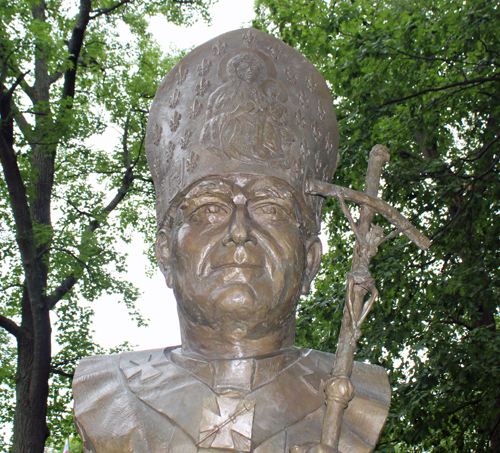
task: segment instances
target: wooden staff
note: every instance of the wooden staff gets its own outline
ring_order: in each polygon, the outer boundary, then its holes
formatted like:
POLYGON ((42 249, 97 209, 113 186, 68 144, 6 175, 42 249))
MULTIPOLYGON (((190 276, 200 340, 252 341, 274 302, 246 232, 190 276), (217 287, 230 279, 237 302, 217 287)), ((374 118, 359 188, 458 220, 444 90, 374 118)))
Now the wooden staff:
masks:
POLYGON ((379 245, 401 232, 406 235, 422 249, 427 249, 430 245, 429 240, 422 234, 402 215, 388 204, 377 198, 379 183, 383 165, 391 159, 388 151, 383 145, 375 145, 370 153, 364 193, 314 180, 309 181, 306 191, 311 194, 336 197, 355 235, 355 242, 351 269, 347 276, 347 292, 341 328, 332 375, 326 386, 327 406, 323 422, 321 444, 313 448, 309 452, 338 452, 341 426, 344 412, 356 392, 350 380, 357 343, 361 335, 361 327, 379 294, 368 268, 371 260, 377 254, 379 245), (380 213, 397 227, 394 232, 384 237, 382 228, 372 223, 375 212, 380 213), (345 199, 360 204, 360 216, 356 225, 346 204, 345 199), (368 292, 371 296, 365 301, 368 292))

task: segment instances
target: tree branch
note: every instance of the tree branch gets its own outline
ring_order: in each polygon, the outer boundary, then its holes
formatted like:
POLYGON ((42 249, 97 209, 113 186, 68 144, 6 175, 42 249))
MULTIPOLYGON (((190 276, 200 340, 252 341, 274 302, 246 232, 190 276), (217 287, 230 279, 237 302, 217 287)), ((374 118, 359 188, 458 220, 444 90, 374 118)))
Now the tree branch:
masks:
POLYGON ((474 198, 474 194, 473 189, 470 194, 469 198, 464 206, 459 208, 457 212, 454 217, 453 217, 444 225, 430 236, 430 239, 433 243, 437 241, 437 237, 447 231, 457 220, 462 213, 465 212, 468 206, 474 198))
POLYGON ((450 320, 440 320, 439 323, 443 324, 452 325, 456 325, 464 327, 469 331, 473 330, 473 328, 471 326, 464 322, 459 320, 460 319, 455 319, 451 318, 450 320))
POLYGON ((90 19, 94 19, 102 15, 106 14, 115 10, 128 3, 132 0, 123 0, 118 3, 108 8, 103 8, 96 10, 92 11, 92 13, 96 13, 91 16, 90 15, 90 19))
POLYGON ((14 336, 18 339, 19 339, 24 336, 24 330, 16 323, 10 319, 2 315, 0 315, 0 327, 2 327, 8 332, 14 336))
MULTIPOLYGON (((19 110, 17 106, 10 98, 10 104, 9 108, 11 117, 13 117, 16 123, 24 137, 28 140, 28 135, 32 132, 32 128, 24 116, 19 110)), ((4 85, 0 83, 0 89, 4 92, 8 91, 4 85)), ((4 100, 7 102, 7 99, 4 100)))
POLYGON ((52 247, 53 250, 56 250, 62 253, 64 253, 70 256, 82 265, 83 267, 84 268, 88 270, 87 263, 84 261, 78 256, 73 253, 69 250, 59 247, 52 247))
MULTIPOLYGON (((21 80, 23 89, 30 99, 35 103, 36 95, 34 88, 29 85, 24 80, 24 76, 31 71, 27 71, 24 75, 20 68, 14 63, 12 61, 9 63, 10 56, 16 51, 12 51, 3 57, 1 66, 0 75, 0 84, 4 83, 7 77, 8 73, 8 68, 10 67, 14 74, 21 74, 21 80)), ((0 45, 0 50, 4 50, 6 48, 0 45)))
POLYGON ((50 75, 49 80, 49 84, 51 85, 61 78, 64 73, 61 71, 56 71, 54 74, 50 75))
POLYGON ((80 9, 72 33, 71 39, 68 48, 69 55, 68 59, 70 63, 69 67, 65 73, 65 76, 62 99, 74 98, 78 60, 81 50, 87 25, 90 19, 91 4, 91 0, 80 0, 80 9))
MULTIPOLYGON (((122 186, 119 188, 117 193, 113 199, 102 211, 102 215, 107 215, 113 211, 117 206, 126 196, 132 184, 134 179, 132 167, 126 170, 122 183, 122 186)), ((90 231, 93 231, 100 225, 98 224, 95 228, 90 231)))
POLYGON ((6 291, 11 288, 25 288, 25 285, 18 283, 16 284, 10 284, 6 286, 0 288, 1 293, 2 292, 6 291))
POLYGON ((129 155, 128 144, 129 125, 130 123, 130 113, 129 111, 126 121, 124 131, 122 138, 122 144, 124 159, 124 165, 126 169, 130 168, 131 164, 130 153, 129 155))
MULTIPOLYGON (((136 158, 132 164, 132 168, 136 168, 135 167, 138 163, 140 159, 144 145, 145 139, 145 133, 144 133, 141 138, 141 143, 140 141, 138 153, 136 158)), ((136 179, 136 177, 133 178, 136 179)))
POLYGON ((31 126, 22 113, 18 110, 17 106, 13 105, 12 112, 13 110, 14 119, 19 129, 23 135, 25 139, 29 142, 30 140, 30 136, 33 131, 31 126))
MULTIPOLYGON (((491 53, 492 53, 498 57, 500 54, 499 52, 492 50, 489 49, 484 41, 481 37, 481 28, 482 27, 478 26, 478 40, 480 41, 484 48, 486 52, 491 53)), ((490 62, 493 64, 495 64, 495 66, 499 66, 498 65, 494 60, 490 62)))
POLYGON ((17 241, 19 245, 21 256, 25 269, 33 266, 32 260, 36 254, 33 233, 32 223, 27 200, 25 187, 19 169, 16 156, 12 147, 5 138, 1 130, 0 133, 0 158, 8 190, 15 221, 17 241))
POLYGON ((448 416, 452 415, 464 409, 469 406, 473 406, 478 404, 481 403, 484 398, 482 397, 474 400, 465 402, 461 404, 455 409, 451 411, 448 412, 448 416))
POLYGON ((47 299, 48 308, 53 309, 58 302, 71 290, 76 283, 77 279, 73 273, 68 276, 62 282, 47 299))
POLYGON ((24 77, 31 71, 29 70, 23 73, 22 73, 18 76, 13 84, 6 94, 7 96, 11 97, 13 94, 15 90, 21 83, 24 79, 24 77))
MULTIPOLYGON (((11 54, 10 54, 2 58, 2 62, 0 72, 0 83, 2 83, 6 80, 8 71, 8 67, 7 62, 11 54)), ((2 50, 4 49, 3 45, 2 47, 1 45, 2 50)))
POLYGON ((50 372, 64 377, 69 377, 67 378, 73 379, 74 375, 73 373, 68 373, 51 366, 50 368, 50 372))
POLYGON ((15 65, 11 65, 11 67, 12 71, 16 74, 20 74, 21 75, 17 78, 21 77, 21 79, 19 83, 21 84, 23 90, 34 104, 36 104, 37 100, 37 95, 36 91, 34 87, 29 85, 24 79, 24 77, 32 70, 29 70, 24 73, 22 72, 20 68, 15 65))
MULTIPOLYGON (((103 218, 110 214, 126 196, 130 189, 134 180, 133 169, 132 167, 127 169, 123 178, 121 187, 118 190, 116 195, 110 202, 100 213, 97 217, 103 218)), ((58 302, 71 290, 78 280, 74 273, 70 273, 54 291, 51 295, 47 297, 48 308, 53 309, 58 302)), ((99 220, 95 219, 94 221, 90 222, 86 229, 86 233, 93 233, 100 225, 99 220)))
POLYGON ((472 162, 478 159, 483 156, 493 144, 499 140, 500 140, 500 134, 493 139, 488 143, 484 145, 481 149, 477 151, 475 157, 471 158, 466 158, 462 159, 463 161, 472 162))
POLYGON ((430 88, 408 96, 394 100, 388 101, 380 105, 381 107, 405 101, 425 94, 431 92, 436 92, 446 90, 454 87, 474 84, 478 84, 490 82, 500 81, 500 77, 494 77, 475 79, 467 81, 457 82, 456 83, 436 88, 430 88))
POLYGON ((417 55, 415 55, 399 50, 399 49, 392 46, 386 44, 385 47, 386 47, 393 50, 402 55, 404 55, 409 57, 415 59, 430 61, 440 61, 445 62, 450 64, 454 64, 455 62, 446 58, 430 57, 425 57, 417 55))
POLYGON ((82 216, 85 216, 89 218, 94 218, 97 216, 93 214, 79 209, 68 199, 61 197, 57 195, 53 195, 55 196, 53 197, 61 200, 65 202, 70 206, 79 214, 82 216))
POLYGON ((146 178, 138 177, 134 177, 134 180, 136 180, 148 183, 153 183, 153 182, 152 178, 146 178))

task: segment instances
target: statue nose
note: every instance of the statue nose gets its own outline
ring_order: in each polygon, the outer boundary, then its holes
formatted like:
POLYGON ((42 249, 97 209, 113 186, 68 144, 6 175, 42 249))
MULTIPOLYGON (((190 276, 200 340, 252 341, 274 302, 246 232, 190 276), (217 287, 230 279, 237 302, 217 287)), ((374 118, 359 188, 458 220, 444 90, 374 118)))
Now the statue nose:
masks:
POLYGON ((229 231, 226 237, 223 241, 223 245, 227 245, 230 241, 237 245, 242 245, 248 242, 255 244, 257 239, 251 234, 250 227, 250 220, 248 215, 247 210, 245 205, 236 205, 235 213, 234 211, 229 228, 229 231))

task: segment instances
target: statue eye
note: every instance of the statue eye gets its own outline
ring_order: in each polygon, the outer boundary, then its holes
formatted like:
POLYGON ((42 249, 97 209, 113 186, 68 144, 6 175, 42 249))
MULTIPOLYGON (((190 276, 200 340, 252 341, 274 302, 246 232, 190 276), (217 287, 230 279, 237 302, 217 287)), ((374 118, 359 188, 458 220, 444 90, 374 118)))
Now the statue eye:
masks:
POLYGON ((205 212, 208 213, 218 213, 221 211, 221 207, 216 205, 212 205, 205 207, 205 212))
POLYGON ((215 224, 223 222, 227 217, 229 213, 229 209, 225 207, 218 204, 209 204, 201 206, 197 209, 191 214, 190 219, 193 223, 200 224, 215 224))
POLYGON ((267 207, 264 207, 260 209, 266 214, 271 215, 278 215, 279 210, 278 209, 276 206, 271 206, 267 207))
POLYGON ((253 216, 256 220, 264 222, 280 222, 287 221, 291 218, 289 214, 284 208, 277 204, 273 204, 263 204, 255 207, 252 211, 253 216))

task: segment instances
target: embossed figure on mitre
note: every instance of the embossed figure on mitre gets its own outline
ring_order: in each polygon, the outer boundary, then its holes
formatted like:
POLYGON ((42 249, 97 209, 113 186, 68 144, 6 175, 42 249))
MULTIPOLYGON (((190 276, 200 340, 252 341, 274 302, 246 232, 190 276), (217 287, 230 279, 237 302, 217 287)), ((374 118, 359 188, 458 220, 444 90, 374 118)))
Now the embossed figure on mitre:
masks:
POLYGON ((288 153, 294 140, 293 134, 287 126, 288 116, 288 112, 284 104, 287 100, 288 96, 282 85, 273 80, 266 80, 261 84, 261 88, 265 95, 265 102, 267 102, 267 117, 264 125, 263 140, 262 140, 264 148, 272 152, 276 152, 276 150, 282 150, 288 153))
POLYGON ((206 111, 206 121, 201 133, 200 144, 207 149, 224 156, 242 161, 254 162, 258 161, 269 162, 288 167, 287 155, 294 137, 287 125, 287 110, 284 104, 287 99, 286 89, 276 81, 269 78, 268 67, 275 69, 269 58, 252 51, 241 51, 227 60, 222 60, 220 71, 229 80, 210 95, 206 111), (266 65, 265 58, 269 61, 266 65))

